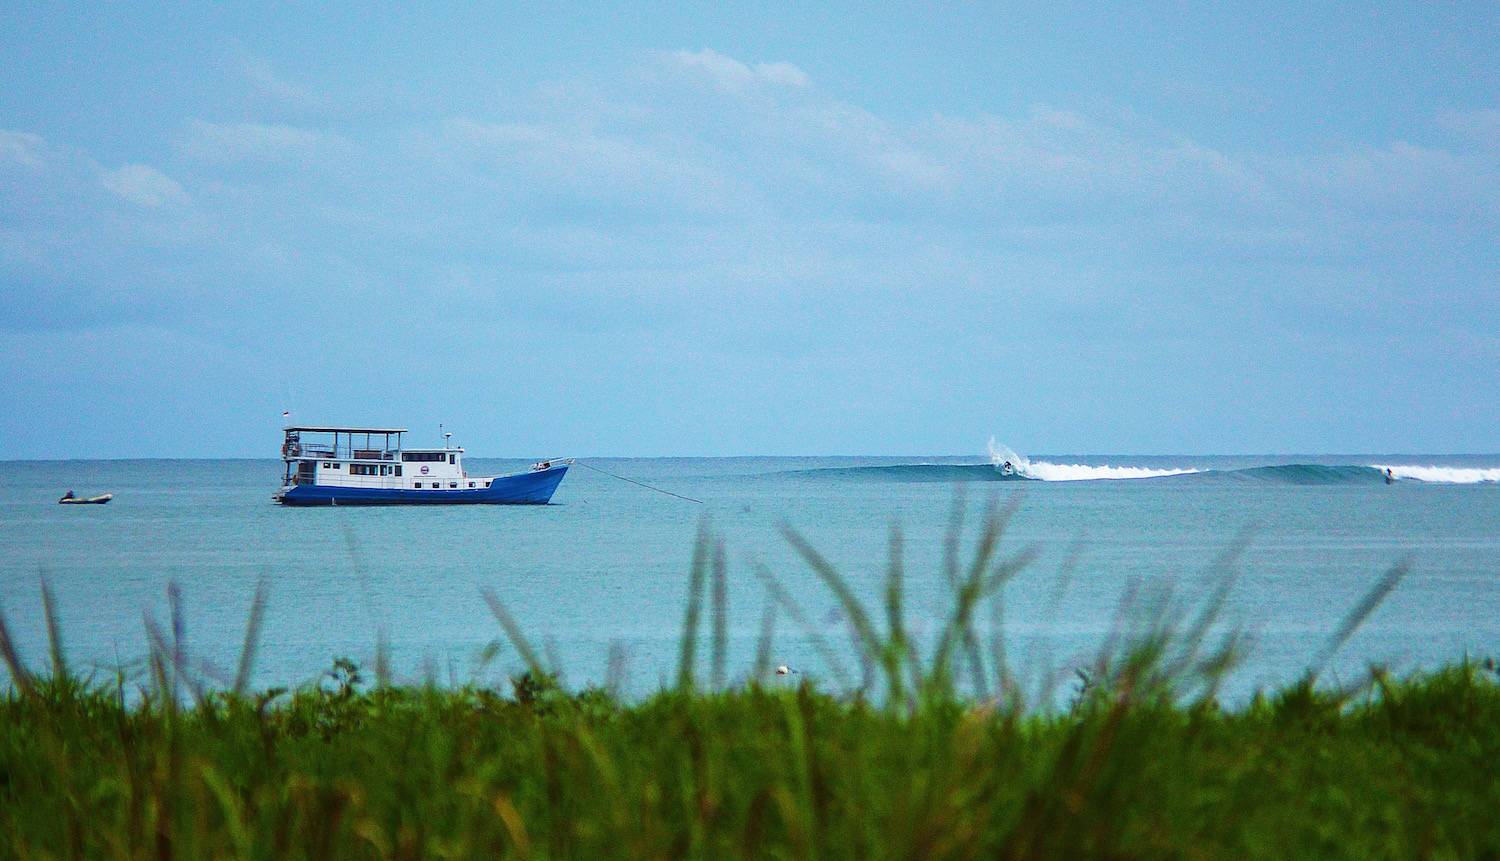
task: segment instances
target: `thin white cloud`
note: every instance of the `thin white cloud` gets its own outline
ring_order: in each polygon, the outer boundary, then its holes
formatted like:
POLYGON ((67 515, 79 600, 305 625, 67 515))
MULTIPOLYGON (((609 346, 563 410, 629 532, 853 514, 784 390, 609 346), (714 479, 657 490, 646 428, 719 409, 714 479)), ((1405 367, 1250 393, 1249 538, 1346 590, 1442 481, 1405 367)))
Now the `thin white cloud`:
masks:
POLYGON ((1254 197, 1262 191, 1262 179, 1231 155, 1179 136, 1172 136, 1126 123, 1104 121, 1073 111, 1040 106, 1017 118, 985 114, 967 117, 939 116, 915 125, 910 132, 915 147, 937 154, 977 195, 991 189, 1032 194, 1078 196, 1096 204, 1111 199, 1178 200, 1207 193, 1218 207, 1226 195, 1254 197))
POLYGON ((293 126, 247 122, 233 123, 217 123, 193 120, 178 141, 178 147, 186 155, 206 162, 275 161, 307 158, 316 154, 348 147, 350 143, 340 136, 293 126))
POLYGON ((680 50, 667 55, 678 67, 704 76, 721 89, 728 92, 742 92, 758 84, 768 84, 793 87, 807 87, 810 83, 809 75, 793 64, 785 61, 758 64, 752 66, 711 49, 705 49, 695 52, 680 50))
POLYGON ((234 68, 256 93, 269 101, 297 108, 312 108, 324 106, 326 100, 322 95, 294 82, 282 74, 266 59, 242 48, 234 54, 234 68))
POLYGON ((45 141, 41 136, 31 133, 0 129, 0 162, 9 162, 32 168, 41 166, 44 157, 45 141))
POLYGON ((810 85, 810 78, 806 73, 794 64, 785 61, 779 62, 756 64, 755 69, 756 76, 765 81, 786 86, 805 87, 810 85))
MULTIPOLYGON (((914 135, 864 109, 837 101, 793 112, 793 123, 802 123, 817 140, 813 144, 837 154, 838 161, 863 166, 872 171, 877 182, 904 191, 935 191, 945 189, 952 178, 947 166, 951 161, 951 154, 934 147, 924 148, 917 144, 914 135)), ((844 173, 848 168, 841 164, 833 164, 829 173, 844 173)))
POLYGON ((1368 146, 1325 154, 1273 161, 1281 186, 1300 193, 1311 203, 1376 214, 1382 219, 1453 215, 1460 206, 1472 216, 1483 213, 1500 216, 1500 163, 1481 150, 1465 150, 1420 145, 1402 140, 1383 146, 1368 146))
POLYGON ((187 194, 177 181, 149 165, 125 165, 121 168, 104 172, 99 179, 105 187, 128 201, 147 207, 155 208, 167 204, 180 204, 187 201, 187 194))
POLYGON ((445 122, 443 138, 454 151, 472 158, 484 178, 518 173, 533 180, 522 187, 570 194, 599 201, 609 199, 635 207, 664 205, 701 212, 721 207, 726 179, 710 166, 703 165, 693 153, 667 148, 666 143, 623 134, 613 134, 574 123, 484 123, 465 118, 455 118, 445 122))
POLYGON ((450 139, 510 161, 524 160, 567 172, 599 167, 612 172, 653 174, 669 170, 669 163, 647 146, 625 138, 612 137, 585 130, 571 130, 553 125, 513 123, 482 123, 461 118, 448 121, 446 128, 450 139))
POLYGON ((1467 111, 1459 111, 1449 110, 1440 112, 1437 117, 1438 124, 1444 128, 1472 138, 1484 144, 1495 147, 1500 147, 1500 109, 1490 108, 1467 111))
POLYGON ((188 196, 179 183, 152 167, 141 164, 128 164, 115 170, 103 172, 99 180, 106 189, 123 198, 139 205, 154 208, 169 204, 179 204, 187 202, 188 196))

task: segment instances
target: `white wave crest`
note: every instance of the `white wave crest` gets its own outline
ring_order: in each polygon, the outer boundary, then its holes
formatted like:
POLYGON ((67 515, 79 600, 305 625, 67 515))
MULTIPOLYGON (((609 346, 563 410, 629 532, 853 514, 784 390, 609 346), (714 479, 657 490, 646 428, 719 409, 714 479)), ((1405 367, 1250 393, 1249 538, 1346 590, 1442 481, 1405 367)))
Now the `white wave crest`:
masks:
POLYGON ((1150 468, 1106 465, 1102 466, 1079 464, 1056 464, 1043 461, 1030 463, 1025 473, 1027 476, 1047 481, 1109 480, 1150 478, 1197 473, 1198 469, 1186 468, 1154 469, 1150 468))
POLYGON ((1193 468, 1174 468, 1160 469, 1125 466, 1073 464, 1059 464, 1042 461, 1033 461, 998 442, 992 437, 987 445, 992 464, 998 467, 1009 461, 1018 474, 1031 478, 1046 481, 1071 481, 1139 479, 1196 473, 1200 471, 1193 468))
POLYGON ((1407 479, 1435 483, 1470 484, 1500 482, 1500 468, 1489 467, 1483 468, 1452 467, 1436 466, 1371 464, 1372 467, 1383 472, 1389 470, 1396 479, 1407 479))

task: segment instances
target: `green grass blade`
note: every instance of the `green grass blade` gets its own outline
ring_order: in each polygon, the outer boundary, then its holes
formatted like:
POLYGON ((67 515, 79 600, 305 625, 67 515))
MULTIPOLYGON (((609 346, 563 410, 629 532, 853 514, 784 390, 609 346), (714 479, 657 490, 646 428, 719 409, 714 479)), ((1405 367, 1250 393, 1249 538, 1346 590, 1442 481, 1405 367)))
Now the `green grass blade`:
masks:
POLYGON ((494 592, 487 588, 482 591, 483 598, 508 639, 526 665, 527 669, 539 679, 547 676, 545 668, 537 653, 530 644, 520 627, 494 592))
POLYGON ((268 593, 268 583, 263 576, 258 582, 247 619, 245 632, 232 690, 236 697, 244 697, 248 691, 255 657, 258 648, 262 621, 268 593))

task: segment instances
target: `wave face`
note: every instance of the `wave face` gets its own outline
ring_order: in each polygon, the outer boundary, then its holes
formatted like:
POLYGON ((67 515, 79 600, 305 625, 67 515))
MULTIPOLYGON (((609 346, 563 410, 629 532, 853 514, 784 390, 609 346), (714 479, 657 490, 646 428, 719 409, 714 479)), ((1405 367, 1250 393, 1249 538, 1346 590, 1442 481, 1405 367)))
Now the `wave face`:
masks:
POLYGON ((1229 480, 1301 485, 1366 484, 1382 483, 1385 479, 1383 468, 1359 465, 1289 464, 1220 471, 1212 471, 1204 474, 1229 480))

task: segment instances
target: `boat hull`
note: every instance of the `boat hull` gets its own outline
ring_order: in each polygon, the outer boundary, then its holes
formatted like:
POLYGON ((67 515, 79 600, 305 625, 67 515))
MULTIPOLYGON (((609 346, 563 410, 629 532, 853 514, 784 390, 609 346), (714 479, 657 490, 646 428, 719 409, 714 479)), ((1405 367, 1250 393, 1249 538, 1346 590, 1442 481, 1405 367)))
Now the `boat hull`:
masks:
POLYGON ((419 505, 489 504, 494 505, 542 505, 548 503, 567 471, 567 465, 559 465, 542 470, 491 478, 489 487, 452 489, 367 488, 309 484, 294 485, 276 497, 281 504, 294 506, 419 505))

